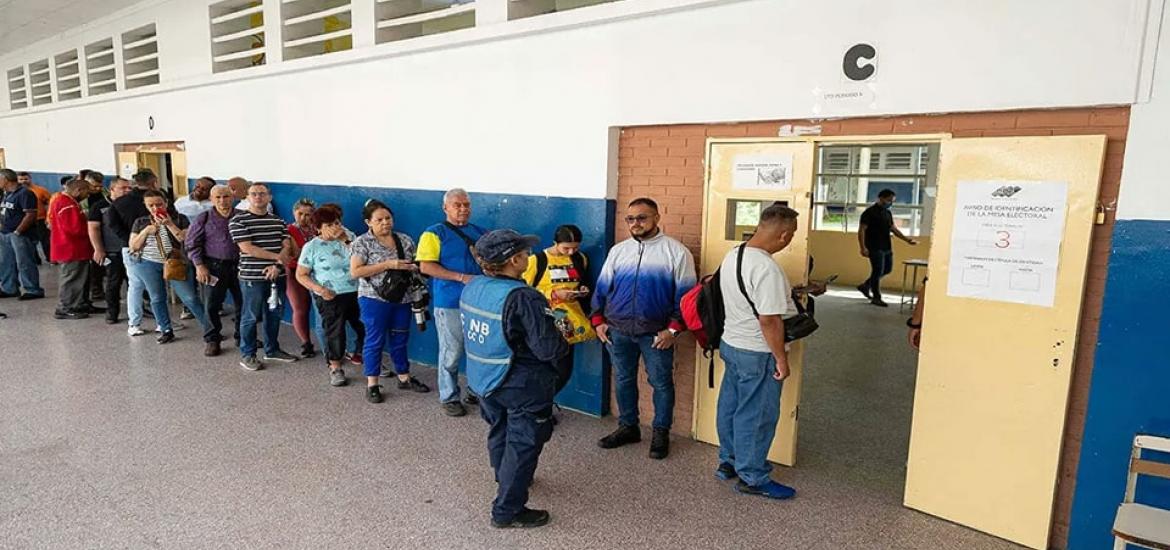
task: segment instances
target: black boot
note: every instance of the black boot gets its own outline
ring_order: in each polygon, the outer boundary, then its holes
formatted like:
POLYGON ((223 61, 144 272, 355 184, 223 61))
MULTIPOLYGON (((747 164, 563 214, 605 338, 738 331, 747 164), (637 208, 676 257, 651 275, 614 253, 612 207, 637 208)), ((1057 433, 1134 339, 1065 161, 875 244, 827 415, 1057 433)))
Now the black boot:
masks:
POLYGON ((608 449, 616 448, 627 444, 636 443, 641 441, 640 434, 640 428, 637 426, 620 426, 617 430, 599 440, 598 444, 601 448, 608 449))
POLYGON ((662 428, 654 428, 649 453, 649 458, 660 460, 666 458, 669 453, 669 430, 662 428))

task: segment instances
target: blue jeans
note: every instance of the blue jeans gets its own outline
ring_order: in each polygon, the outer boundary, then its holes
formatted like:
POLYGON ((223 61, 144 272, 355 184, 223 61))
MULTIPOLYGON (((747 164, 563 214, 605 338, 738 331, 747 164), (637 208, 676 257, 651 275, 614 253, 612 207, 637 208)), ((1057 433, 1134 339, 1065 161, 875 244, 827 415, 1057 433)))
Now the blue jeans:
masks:
POLYGON ((141 297, 144 290, 149 294, 151 307, 157 326, 164 332, 173 330, 167 303, 166 285, 163 276, 163 264, 149 261, 131 255, 128 249, 123 248, 123 260, 129 280, 127 298, 128 325, 132 327, 140 327, 143 316, 143 303, 141 297))
POLYGON ((36 263, 37 257, 36 242, 26 234, 18 235, 10 231, 9 233, 0 233, 0 292, 16 295, 21 288, 25 294, 42 296, 46 293, 39 283, 39 271, 36 263), (17 285, 19 274, 19 288, 17 285))
POLYGON ((436 308, 434 310, 435 323, 438 334, 439 346, 439 361, 438 376, 439 398, 442 403, 459 401, 461 392, 458 380, 458 375, 460 363, 464 356, 464 338, 460 311, 456 308, 436 308))
POLYGON ((751 486, 758 486, 768 482, 772 467, 767 460, 779 417, 782 382, 773 378, 775 359, 770 352, 758 352, 740 349, 721 342, 719 351, 725 367, 717 405, 717 431, 719 436, 721 461, 732 464, 741 480, 751 486))
POLYGON ((880 282, 881 278, 889 274, 893 268, 893 250, 869 250, 869 259, 871 267, 871 273, 869 279, 862 285, 869 288, 873 299, 877 300, 881 300, 881 289, 880 282))
POLYGON ((242 357, 255 357, 257 349, 257 326, 263 322, 265 354, 271 357, 280 351, 278 337, 284 309, 286 277, 280 277, 273 281, 240 281, 243 302, 240 306, 240 330, 241 334, 240 349, 242 357), (268 302, 273 283, 275 284, 279 303, 275 309, 269 309, 268 302))
POLYGON ((366 335, 363 351, 364 376, 380 376, 383 352, 388 348, 396 374, 409 374, 409 366, 407 348, 411 319, 411 308, 410 304, 392 303, 367 297, 358 297, 361 319, 366 335))
POLYGON ((653 349, 654 334, 631 336, 611 328, 608 333, 612 343, 608 346, 614 367, 616 397, 619 410, 619 424, 623 426, 639 426, 637 371, 640 357, 644 360, 650 385, 653 389, 654 416, 652 427, 658 429, 670 429, 672 425, 675 390, 673 378, 673 348, 666 350, 653 349))

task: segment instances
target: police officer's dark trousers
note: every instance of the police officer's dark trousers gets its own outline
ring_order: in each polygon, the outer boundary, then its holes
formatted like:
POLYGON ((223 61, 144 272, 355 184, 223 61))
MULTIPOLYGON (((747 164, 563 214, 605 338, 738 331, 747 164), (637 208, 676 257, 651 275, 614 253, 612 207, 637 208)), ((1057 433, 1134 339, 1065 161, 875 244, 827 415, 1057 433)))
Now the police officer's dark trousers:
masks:
POLYGON ((524 509, 542 448, 553 432, 552 409, 558 376, 551 367, 515 365, 499 388, 481 398, 480 415, 489 423, 488 448, 490 461, 498 483, 498 492, 493 504, 492 519, 498 522, 508 522, 524 509))

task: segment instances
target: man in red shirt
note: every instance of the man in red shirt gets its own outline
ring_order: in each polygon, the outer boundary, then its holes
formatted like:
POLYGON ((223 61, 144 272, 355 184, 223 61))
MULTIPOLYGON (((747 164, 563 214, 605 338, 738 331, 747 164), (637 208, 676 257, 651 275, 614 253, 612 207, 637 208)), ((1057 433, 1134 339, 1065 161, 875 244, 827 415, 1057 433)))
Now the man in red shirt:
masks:
POLYGON ((90 192, 90 185, 86 180, 74 179, 66 184, 60 196, 53 200, 50 207, 49 218, 53 220, 51 236, 51 260, 59 264, 60 271, 59 284, 59 304, 55 312, 56 319, 82 319, 100 309, 84 303, 84 291, 88 281, 88 269, 93 256, 93 249, 88 236, 88 220, 80 205, 90 192))

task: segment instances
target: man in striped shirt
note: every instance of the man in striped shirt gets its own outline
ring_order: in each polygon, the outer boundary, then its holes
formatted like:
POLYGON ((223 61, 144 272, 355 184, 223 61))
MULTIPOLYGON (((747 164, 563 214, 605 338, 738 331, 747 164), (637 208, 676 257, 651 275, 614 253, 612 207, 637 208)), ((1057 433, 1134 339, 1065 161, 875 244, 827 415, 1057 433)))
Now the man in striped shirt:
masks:
POLYGON ((263 183, 254 183, 248 189, 249 209, 237 212, 228 224, 232 239, 240 248, 239 279, 243 297, 240 322, 241 341, 240 348, 242 358, 240 364, 245 370, 254 371, 263 369, 263 363, 256 358, 257 344, 257 325, 262 319, 264 330, 264 361, 293 362, 296 358, 280 349, 278 339, 284 306, 282 298, 285 294, 286 276, 284 266, 291 262, 292 246, 285 222, 267 210, 272 196, 263 183))

